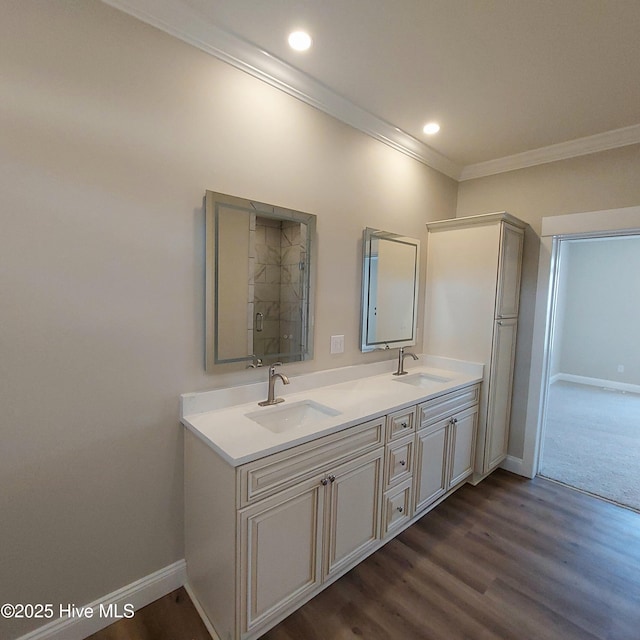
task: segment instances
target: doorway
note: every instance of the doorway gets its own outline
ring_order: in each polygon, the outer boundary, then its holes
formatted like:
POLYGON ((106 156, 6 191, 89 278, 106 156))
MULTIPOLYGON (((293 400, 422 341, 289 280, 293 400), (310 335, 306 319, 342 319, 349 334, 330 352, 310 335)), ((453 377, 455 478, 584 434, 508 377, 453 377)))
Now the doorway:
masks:
POLYGON ((549 344, 546 407, 542 423, 538 471, 541 475, 640 511, 640 277, 640 236, 636 234, 558 238, 554 244, 555 264, 552 311, 549 317, 549 344))

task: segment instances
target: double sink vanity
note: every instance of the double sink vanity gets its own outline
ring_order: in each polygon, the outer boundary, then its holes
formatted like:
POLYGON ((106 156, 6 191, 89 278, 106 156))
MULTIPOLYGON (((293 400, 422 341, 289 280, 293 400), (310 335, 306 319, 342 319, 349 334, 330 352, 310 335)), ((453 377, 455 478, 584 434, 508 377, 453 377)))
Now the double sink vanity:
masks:
POLYGON ((181 420, 185 427, 185 544, 189 590, 197 607, 221 640, 254 640, 415 521, 467 480, 476 484, 507 457, 524 223, 504 212, 427 224, 427 278, 420 303, 419 271, 420 240, 374 229, 363 230, 360 351, 399 349, 396 370, 390 360, 290 376, 275 366, 314 358, 315 215, 208 191, 206 195, 206 371, 232 373, 255 381, 260 368, 260 382, 181 396, 181 420), (423 345, 430 355, 419 358, 403 349, 417 344, 419 312, 424 307, 423 345))
POLYGON ((467 479, 473 471, 482 365, 425 356, 402 376, 394 376, 391 362, 355 366, 292 377, 289 385, 277 387, 285 402, 261 408, 267 385, 260 383, 182 396, 182 422, 186 426, 185 463, 186 557, 191 591, 221 639, 255 639, 420 517, 467 479))

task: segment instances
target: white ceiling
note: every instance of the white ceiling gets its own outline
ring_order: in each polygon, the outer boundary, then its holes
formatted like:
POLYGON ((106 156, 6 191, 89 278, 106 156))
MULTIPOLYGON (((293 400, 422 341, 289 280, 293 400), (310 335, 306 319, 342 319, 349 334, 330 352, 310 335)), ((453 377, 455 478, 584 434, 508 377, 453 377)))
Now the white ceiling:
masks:
POLYGON ((640 142, 640 0, 104 0, 109 3, 238 66, 456 178, 463 179, 640 142), (290 50, 285 39, 293 28, 305 28, 313 36, 313 48, 302 54, 290 50), (432 119, 442 124, 440 133, 429 137, 422 133, 422 126, 432 119))

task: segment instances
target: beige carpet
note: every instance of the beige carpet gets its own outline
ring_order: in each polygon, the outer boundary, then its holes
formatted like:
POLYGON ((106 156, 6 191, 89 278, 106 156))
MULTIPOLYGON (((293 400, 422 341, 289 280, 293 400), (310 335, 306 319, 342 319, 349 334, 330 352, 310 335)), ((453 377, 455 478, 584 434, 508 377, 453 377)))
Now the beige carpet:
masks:
POLYGON ((640 511, 640 395, 565 382, 558 382, 550 385, 547 422, 544 434, 544 447, 539 474, 633 508, 640 511))

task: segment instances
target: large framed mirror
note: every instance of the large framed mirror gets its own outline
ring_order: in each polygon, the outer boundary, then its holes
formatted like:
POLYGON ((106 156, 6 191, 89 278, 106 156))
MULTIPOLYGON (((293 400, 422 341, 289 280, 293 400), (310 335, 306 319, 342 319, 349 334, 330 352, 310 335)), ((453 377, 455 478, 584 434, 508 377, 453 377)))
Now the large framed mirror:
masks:
POLYGON ((361 350, 365 351, 410 346, 416 344, 418 306, 419 264, 420 244, 419 240, 376 229, 365 228, 363 238, 362 303, 361 332, 361 350))
POLYGON ((206 348, 205 369, 213 372, 219 364, 244 363, 248 366, 259 366, 277 361, 285 363, 310 359, 313 354, 313 272, 316 220, 314 215, 211 191, 206 191, 206 255, 205 294, 206 348))

